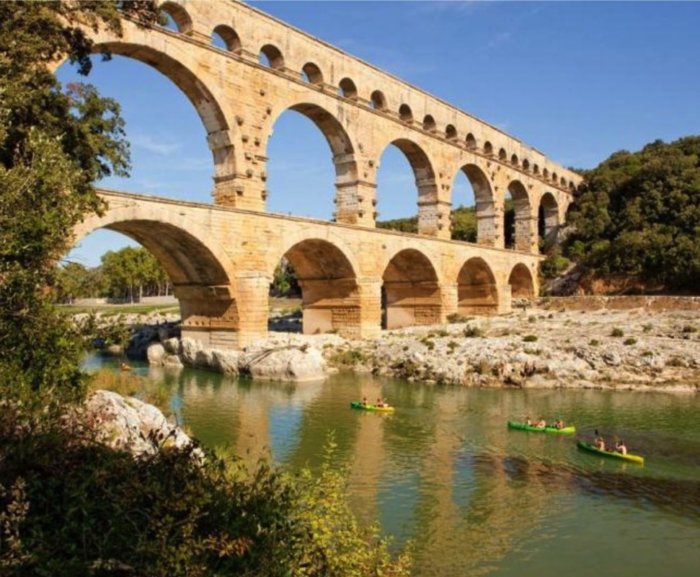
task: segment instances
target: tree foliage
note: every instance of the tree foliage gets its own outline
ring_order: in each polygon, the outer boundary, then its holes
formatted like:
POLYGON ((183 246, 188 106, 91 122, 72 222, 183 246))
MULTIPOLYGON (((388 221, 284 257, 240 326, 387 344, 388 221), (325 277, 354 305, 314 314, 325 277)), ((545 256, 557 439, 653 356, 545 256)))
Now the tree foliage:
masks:
POLYGON ((96 1, 86 2, 0 2, 0 380, 8 395, 23 390, 57 390, 79 394, 81 378, 77 367, 81 352, 78 340, 64 320, 56 317, 48 303, 49 291, 54 275, 54 264, 68 249, 72 229, 86 214, 100 210, 101 206, 93 187, 95 180, 112 174, 126 174, 129 158, 118 106, 113 100, 100 97, 93 86, 74 84, 64 90, 51 72, 50 64, 66 59, 76 64, 82 73, 89 73, 93 46, 85 31, 104 26, 116 33, 120 32, 119 6, 135 18, 152 19, 157 15, 151 2, 96 1))
POLYGON ((567 251, 569 256, 580 261, 599 275, 625 275, 662 286, 668 290, 697 290, 700 285, 700 137, 687 137, 668 144, 658 140, 633 153, 622 151, 614 154, 596 168, 587 172, 585 187, 569 214, 569 221, 576 229, 568 242, 567 251))

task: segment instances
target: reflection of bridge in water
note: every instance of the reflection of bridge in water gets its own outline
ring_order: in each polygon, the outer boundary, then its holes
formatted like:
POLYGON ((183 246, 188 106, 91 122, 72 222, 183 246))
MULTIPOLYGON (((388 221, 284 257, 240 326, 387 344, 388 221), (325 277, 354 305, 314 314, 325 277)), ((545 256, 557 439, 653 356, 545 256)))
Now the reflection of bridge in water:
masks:
MULTIPOLYGON (((296 467, 316 465, 328 430, 333 428, 339 447, 339 466, 349 465, 348 480, 353 508, 362 520, 370 521, 394 516, 387 508, 387 500, 402 508, 397 517, 403 519, 405 526, 386 528, 410 534, 416 540, 419 562, 431 568, 425 575, 457 574, 462 570, 474 574, 505 556, 527 533, 548 515, 551 493, 535 467, 530 470, 525 462, 513 474, 513 462, 499 454, 465 452, 463 435, 456 435, 466 410, 466 401, 456 405, 451 397, 437 394, 431 389, 410 392, 415 403, 430 410, 411 428, 410 439, 405 438, 405 427, 392 416, 352 411, 333 386, 308 384, 280 388, 279 384, 223 382, 217 389, 198 380, 193 371, 166 374, 157 369, 152 376, 165 376, 171 387, 187 398, 188 406, 215 404, 208 412, 227 406, 227 417, 219 423, 226 431, 217 442, 228 444, 251 465, 283 439, 283 461, 296 467), (407 479, 413 487, 398 502, 385 493, 397 479, 407 479), (523 473, 529 475, 529 491, 521 491, 523 473), (469 478, 464 478, 465 458, 468 462, 469 478), (430 550, 430 559, 421 558, 421 551, 430 550)), ((358 379, 342 391, 346 396, 374 398, 379 393, 376 385, 358 379)), ((206 422, 188 421, 195 431, 210 425, 206 422)))
POLYGON ((109 208, 102 217, 90 218, 75 231, 78 238, 98 228, 108 228, 132 237, 154 253, 171 277, 182 310, 183 334, 216 346, 242 346, 267 333, 268 289, 275 268, 283 257, 292 264, 302 289, 305 333, 336 331, 350 337, 376 336, 382 325, 383 301, 387 327, 444 322, 449 313, 502 313, 510 310, 512 298, 536 294, 540 236, 546 243, 555 237, 581 178, 517 139, 380 70, 244 4, 236 2, 165 2, 160 4, 178 26, 176 31, 124 22, 124 37, 116 38, 106 32, 92 33, 97 47, 147 63, 171 79, 193 103, 206 129, 214 165, 214 206, 102 191, 109 208), (289 109, 308 117, 327 138, 336 172, 334 223, 265 213, 267 146, 276 118, 289 109), (404 234, 376 229, 377 169, 384 150, 392 144, 402 151, 411 165, 416 181, 418 234, 404 234), (458 173, 466 174, 476 194, 477 243, 451 241, 452 186, 458 173), (512 196, 515 225, 506 224, 506 196, 512 196), (213 33, 224 41, 226 50, 212 45, 213 33), (512 231, 512 251, 505 248, 512 231))

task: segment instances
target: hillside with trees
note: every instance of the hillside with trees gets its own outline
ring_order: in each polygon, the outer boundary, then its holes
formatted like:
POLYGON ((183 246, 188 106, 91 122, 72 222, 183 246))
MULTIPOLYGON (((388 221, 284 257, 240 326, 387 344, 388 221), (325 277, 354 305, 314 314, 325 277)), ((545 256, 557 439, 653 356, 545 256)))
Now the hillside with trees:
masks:
POLYGON ((655 141, 637 152, 618 151, 594 169, 585 172, 585 183, 567 218, 571 233, 566 239, 563 249, 565 255, 585 269, 584 283, 590 283, 592 279, 607 280, 613 289, 621 287, 658 292, 686 292, 697 293, 700 289, 700 136, 691 136, 669 143, 655 141))

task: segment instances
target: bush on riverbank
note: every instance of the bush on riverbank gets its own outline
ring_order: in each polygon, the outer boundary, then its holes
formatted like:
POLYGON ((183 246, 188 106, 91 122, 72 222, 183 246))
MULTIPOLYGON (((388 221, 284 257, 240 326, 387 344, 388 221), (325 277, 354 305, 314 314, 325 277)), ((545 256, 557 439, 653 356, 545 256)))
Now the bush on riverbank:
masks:
POLYGON ((236 461, 224 460, 209 451, 203 463, 192 452, 203 450, 195 445, 182 449, 168 448, 146 458, 135 459, 130 453, 109 449, 92 441, 88 431, 67 428, 63 419, 47 419, 6 401, 0 414, 0 573, 5 576, 50 575, 55 577, 83 575, 144 575, 168 577, 193 577, 214 575, 285 576, 357 576, 361 575, 408 576, 409 562, 405 555, 393 561, 386 541, 379 537, 376 528, 360 529, 345 500, 345 477, 334 469, 332 443, 320 475, 291 475, 262 461, 252 473, 236 461))

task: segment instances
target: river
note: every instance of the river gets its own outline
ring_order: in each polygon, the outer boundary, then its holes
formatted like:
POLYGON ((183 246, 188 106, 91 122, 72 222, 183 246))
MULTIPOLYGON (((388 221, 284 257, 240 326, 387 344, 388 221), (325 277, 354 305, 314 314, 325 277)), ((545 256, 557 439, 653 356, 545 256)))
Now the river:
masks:
MULTIPOLYGON (((333 430, 338 447, 339 466, 348 467, 349 492, 355 513, 363 520, 378 519, 384 532, 393 535, 398 545, 409 539, 415 541, 415 577, 517 577, 568 574, 577 576, 688 577, 700 575, 700 396, 687 394, 538 390, 473 389, 427 386, 396 380, 382 380, 369 376, 339 374, 321 383, 287 384, 240 380, 190 369, 172 373, 135 363, 132 371, 154 381, 166 390, 173 413, 207 446, 227 448, 251 461, 269 450, 274 460, 294 468, 319 465, 326 437, 333 430), (600 457, 577 450, 574 437, 507 430, 506 420, 526 416, 564 419, 576 425, 580 437, 591 437, 596 428, 610 440, 623 438, 631 452, 646 456, 645 466, 600 457), (397 408, 394 414, 377 414, 349 409, 349 400, 385 397, 397 408)), ((86 361, 86 368, 117 367, 114 360, 92 355, 86 361)))

